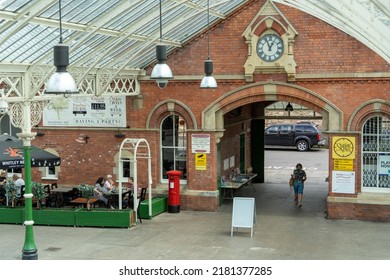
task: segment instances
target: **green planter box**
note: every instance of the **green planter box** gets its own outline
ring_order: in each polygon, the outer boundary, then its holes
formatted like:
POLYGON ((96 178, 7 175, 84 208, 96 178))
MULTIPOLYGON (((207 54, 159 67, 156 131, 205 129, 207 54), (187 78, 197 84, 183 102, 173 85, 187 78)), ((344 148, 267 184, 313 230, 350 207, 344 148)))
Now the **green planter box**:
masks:
POLYGON ((24 207, 13 207, 15 208, 7 207, 0 207, 0 223, 24 224, 24 207))
POLYGON ((73 209, 65 209, 49 208, 45 208, 43 209, 37 210, 33 210, 33 216, 34 224, 41 225, 53 225, 74 226, 75 224, 75 210, 73 209))
POLYGON ((152 212, 153 213, 149 214, 149 199, 147 199, 141 202, 139 212, 140 218, 147 219, 148 219, 162 213, 167 211, 168 198, 165 196, 157 196, 152 198, 152 212))
POLYGON ((117 210, 109 209, 93 209, 89 211, 83 208, 75 210, 75 225, 78 226, 106 227, 131 227, 134 222, 134 217, 133 210, 129 209, 121 210, 115 209, 117 210))

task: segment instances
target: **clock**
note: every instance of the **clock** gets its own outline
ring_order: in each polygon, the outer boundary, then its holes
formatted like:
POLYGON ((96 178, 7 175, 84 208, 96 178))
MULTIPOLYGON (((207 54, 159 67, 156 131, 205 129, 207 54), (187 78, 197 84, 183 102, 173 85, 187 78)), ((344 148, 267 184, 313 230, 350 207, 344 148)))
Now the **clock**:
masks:
POLYGON ((264 61, 269 62, 273 62, 279 59, 282 55, 284 51, 284 46, 283 41, 278 35, 274 34, 267 34, 261 37, 260 37, 257 43, 257 47, 256 50, 259 57, 264 61))

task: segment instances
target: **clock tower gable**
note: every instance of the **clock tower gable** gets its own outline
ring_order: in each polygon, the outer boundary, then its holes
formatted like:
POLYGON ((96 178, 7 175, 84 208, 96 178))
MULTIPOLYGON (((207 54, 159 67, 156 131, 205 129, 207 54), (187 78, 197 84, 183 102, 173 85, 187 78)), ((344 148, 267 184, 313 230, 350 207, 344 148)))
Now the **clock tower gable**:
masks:
POLYGON ((243 36, 248 47, 247 59, 244 65, 245 73, 245 78, 247 82, 253 82, 253 74, 286 73, 288 81, 295 81, 296 65, 293 52, 294 41, 298 33, 271 0, 267 0, 265 4, 261 8, 244 32, 243 36))

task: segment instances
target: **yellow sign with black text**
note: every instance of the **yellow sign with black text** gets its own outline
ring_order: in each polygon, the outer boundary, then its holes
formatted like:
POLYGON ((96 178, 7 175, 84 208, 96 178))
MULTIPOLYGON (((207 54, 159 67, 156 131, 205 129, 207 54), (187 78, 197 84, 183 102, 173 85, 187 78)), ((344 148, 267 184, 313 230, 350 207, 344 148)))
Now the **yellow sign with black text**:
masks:
POLYGON ((355 159, 355 137, 333 137, 332 140, 332 158, 335 159, 355 159))
POLYGON ((334 159, 334 170, 343 171, 353 171, 353 159, 334 159))
POLYGON ((195 158, 195 166, 196 170, 206 170, 207 153, 196 153, 195 158))

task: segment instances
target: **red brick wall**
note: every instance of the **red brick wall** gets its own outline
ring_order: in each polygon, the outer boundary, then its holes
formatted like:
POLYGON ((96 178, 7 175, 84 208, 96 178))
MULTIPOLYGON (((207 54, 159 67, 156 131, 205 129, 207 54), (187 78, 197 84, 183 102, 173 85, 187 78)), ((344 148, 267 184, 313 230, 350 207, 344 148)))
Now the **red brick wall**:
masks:
MULTIPOLYGON (((156 110, 157 105, 168 100, 175 100, 184 106, 174 106, 189 124, 189 117, 192 113, 196 121, 188 133, 188 190, 215 190, 217 186, 216 145, 214 132, 206 132, 211 134, 211 153, 207 155, 207 171, 195 170, 195 159, 190 150, 191 140, 191 133, 204 132, 193 128, 197 125, 198 129, 202 128, 202 112, 220 97, 241 87, 248 85, 244 80, 222 79, 218 80, 218 88, 211 90, 199 89, 200 80, 186 80, 170 80, 168 87, 162 90, 151 81, 141 81, 143 108, 135 109, 131 96, 127 98, 127 120, 129 129, 123 132, 130 138, 146 138, 150 145, 152 156, 152 173, 154 185, 159 183, 160 173, 159 122, 164 114, 168 114, 166 106, 156 110), (152 115, 151 128, 146 128, 147 120, 152 115)), ((350 36, 320 20, 290 7, 277 4, 279 9, 298 32, 294 47, 294 58, 297 64, 297 74, 317 74, 390 72, 390 65, 371 50, 350 36)), ((83 182, 93 184, 98 177, 113 172, 114 164, 113 157, 117 153, 122 140, 114 137, 116 129, 98 129, 79 128, 66 130, 45 130, 45 136, 32 141, 34 145, 56 149, 62 159, 61 171, 58 184, 75 185, 83 182), (74 142, 81 132, 90 136, 87 145, 74 142)), ((352 113, 363 103, 372 99, 389 99, 390 85, 390 78, 372 79, 351 77, 332 79, 299 79, 291 85, 297 85, 315 94, 283 84, 277 86, 277 100, 289 101, 306 106, 320 113, 327 102, 318 97, 323 97, 342 111, 344 131, 352 113)), ((247 45, 242 34, 266 1, 250 1, 250 2, 228 17, 212 26, 210 36, 211 58, 214 62, 214 75, 243 75, 245 62, 247 57, 247 45)), ((190 75, 204 75, 204 61, 207 57, 207 37, 205 33, 186 42, 183 47, 170 54, 167 61, 175 76, 190 75)), ((224 113, 247 104, 266 101, 263 86, 254 83, 270 81, 287 83, 286 74, 255 74, 253 88, 247 88, 227 96, 218 104, 224 113)), ((194 196, 183 196, 182 205, 183 209, 215 210, 217 206, 217 198, 194 196)), ((240 130, 240 125, 232 125, 226 129, 222 142, 238 146, 235 139, 240 130)), ((145 182, 146 167, 145 163, 139 162, 140 182, 145 182)), ((239 155, 235 147, 234 152, 237 161, 239 155)), ((356 171, 360 170, 360 164, 357 160, 356 171)), ((34 169, 34 179, 40 178, 34 169)), ((148 67, 149 75, 152 68, 148 67)), ((250 116, 244 121, 250 121, 250 116)))

